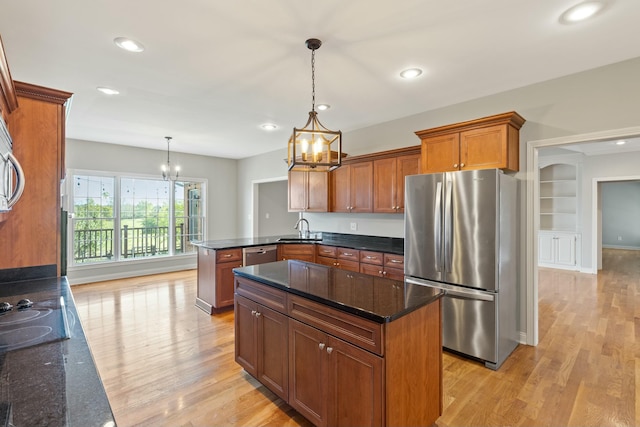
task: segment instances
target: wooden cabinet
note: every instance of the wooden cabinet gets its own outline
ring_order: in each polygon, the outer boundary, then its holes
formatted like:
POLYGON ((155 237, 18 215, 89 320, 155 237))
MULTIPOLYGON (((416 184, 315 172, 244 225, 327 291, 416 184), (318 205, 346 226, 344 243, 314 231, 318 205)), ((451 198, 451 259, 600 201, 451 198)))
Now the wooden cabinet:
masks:
POLYGON ((379 159, 373 161, 373 173, 374 179, 373 198, 374 204, 373 211, 377 213, 400 213, 404 212, 404 185, 406 176, 420 173, 420 154, 410 155, 379 159))
POLYGON ((9 212, 1 214, 0 242, 11 242, 0 246, 0 270, 6 269, 30 267, 55 266, 57 275, 61 275, 61 222, 60 185, 65 176, 65 106, 72 94, 65 92, 14 81, 18 106, 8 117, 7 125, 13 140, 13 153, 21 165, 25 176, 25 188, 21 198, 9 212))
POLYGON ((325 245, 317 245, 316 262, 320 264, 334 267, 346 270, 358 272, 359 270, 359 251, 353 249, 329 246, 325 245))
POLYGON ((578 233, 569 232, 545 231, 539 231, 538 248, 539 252, 538 263, 540 266, 563 269, 574 270, 579 270, 578 259, 577 255, 578 251, 580 236, 578 233))
POLYGON ((280 261, 283 260, 297 260, 311 262, 315 262, 315 244, 301 244, 295 243, 293 244, 282 244, 278 245, 277 259, 280 261))
POLYGON ((235 342, 235 360, 250 374, 269 387, 269 389, 284 400, 288 400, 288 360, 287 356, 288 338, 288 318, 284 315, 241 296, 236 296, 234 320, 236 331, 240 331, 235 342))
POLYGON ((327 212, 329 209, 329 172, 297 171, 290 171, 288 177, 288 211, 318 212, 327 212))
POLYGON ((525 121, 516 111, 493 116, 416 132, 422 143, 422 159, 421 163, 422 173, 429 173, 449 171, 498 168, 513 171, 519 171, 519 130, 525 121))
POLYGON ((198 250, 198 257, 197 292, 196 305, 210 314, 225 308, 234 306, 234 280, 233 269, 237 267, 242 267, 242 253, 241 248, 221 250, 213 250, 200 247, 198 250))
POLYGON ((290 395, 289 404, 317 426, 378 426, 383 425, 382 409, 384 400, 383 391, 383 359, 371 353, 294 319, 289 319, 289 333, 290 351, 289 356, 290 378, 290 395))
POLYGON ((372 275, 380 277, 384 277, 395 280, 404 280, 404 257, 400 255, 367 251, 361 251, 360 260, 360 272, 366 274, 372 275))
POLYGON ((337 212, 360 213, 373 211, 373 161, 365 161, 344 165, 330 173, 331 179, 331 212, 337 212))
MULTIPOLYGON (((442 368, 441 301, 437 300, 390 322, 380 323, 360 317, 243 277, 236 277, 235 283, 236 361, 250 374, 317 426, 369 426, 432 425, 442 412, 442 368), (288 387, 284 389, 282 380, 288 378, 288 387), (287 334, 286 343, 281 335, 285 330, 287 334), (287 360, 286 367, 282 360, 283 356, 287 360), (286 316, 286 327, 282 322, 286 316)), ((367 286, 374 286, 377 279, 365 280, 367 286)), ((327 269, 337 274, 354 275, 348 272, 327 269)), ((376 285, 388 287, 390 282, 385 280, 376 285)), ((397 292, 404 293, 401 284, 397 292)))

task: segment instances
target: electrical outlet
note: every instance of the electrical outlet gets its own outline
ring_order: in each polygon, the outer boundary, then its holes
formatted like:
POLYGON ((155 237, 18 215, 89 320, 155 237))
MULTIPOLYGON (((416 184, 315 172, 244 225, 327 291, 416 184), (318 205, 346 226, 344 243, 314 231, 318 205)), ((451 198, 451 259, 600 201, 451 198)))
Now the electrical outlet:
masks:
POLYGON ((357 231, 357 223, 355 222, 351 222, 350 225, 350 230, 353 231, 357 231))
POLYGON ((623 241, 622 236, 617 236, 617 240, 620 241, 622 241, 622 239, 623 241))

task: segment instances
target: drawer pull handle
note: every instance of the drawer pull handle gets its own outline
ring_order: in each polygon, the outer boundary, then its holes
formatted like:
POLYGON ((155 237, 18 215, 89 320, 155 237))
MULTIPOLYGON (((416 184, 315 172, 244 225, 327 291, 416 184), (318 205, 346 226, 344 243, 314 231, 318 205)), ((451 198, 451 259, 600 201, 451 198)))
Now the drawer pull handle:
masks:
POLYGON ((322 350, 325 348, 325 344, 323 343, 319 343, 319 349, 322 350))
POLYGON ((366 256, 366 259, 374 260, 378 258, 375 256, 366 256))
POLYGON ((224 258, 229 258, 233 256, 230 254, 226 254, 225 253, 224 258))
POLYGON ((353 256, 353 253, 349 253, 343 252, 343 255, 346 256, 353 256))
POLYGON ((389 261, 392 263, 397 263, 402 264, 403 262, 402 260, 392 259, 389 261))

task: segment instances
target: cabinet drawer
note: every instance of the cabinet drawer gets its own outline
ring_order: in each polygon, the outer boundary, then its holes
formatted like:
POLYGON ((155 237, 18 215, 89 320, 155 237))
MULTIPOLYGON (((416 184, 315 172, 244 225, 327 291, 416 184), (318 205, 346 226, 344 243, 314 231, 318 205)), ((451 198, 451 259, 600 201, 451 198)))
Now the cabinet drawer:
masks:
POLYGON ((335 267, 341 269, 355 272, 359 272, 359 262, 346 259, 337 259, 336 262, 335 267))
POLYGON ((336 257, 340 259, 346 259, 354 261, 359 262, 360 255, 360 251, 358 250, 351 249, 347 248, 337 248, 337 253, 336 257))
POLYGON ((404 269, 404 256, 402 255, 390 254, 384 254, 384 266, 387 267, 399 269, 404 269))
POLYGON ((286 313, 287 302, 286 304, 287 297, 285 292, 263 284, 241 277, 236 276, 235 281, 235 293, 279 312, 286 313))
POLYGON ((216 262, 226 262, 237 261, 242 260, 242 252, 240 248, 236 249, 216 250, 216 262))
POLYGON ((383 254, 379 252, 364 251, 360 251, 360 262, 369 264, 382 265, 383 263, 383 254))
POLYGON ((340 311, 295 295, 289 295, 288 302, 288 312, 289 316, 329 334, 342 339, 352 344, 379 355, 383 356, 383 325, 363 318, 340 311))
POLYGON ((323 245, 318 245, 317 248, 317 254, 318 256, 335 258, 337 249, 336 247, 323 245))
POLYGON ((281 244, 279 248, 282 256, 288 259, 300 259, 295 256, 302 255, 311 256, 313 257, 315 253, 314 246, 313 244, 281 244))

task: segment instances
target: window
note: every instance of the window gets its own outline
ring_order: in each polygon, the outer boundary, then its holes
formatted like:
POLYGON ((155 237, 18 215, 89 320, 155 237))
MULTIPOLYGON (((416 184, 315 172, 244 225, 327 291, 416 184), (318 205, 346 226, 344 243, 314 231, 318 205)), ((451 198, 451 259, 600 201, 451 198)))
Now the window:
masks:
POLYGON ((176 255, 195 252, 196 248, 190 243, 194 240, 202 240, 204 235, 204 216, 202 206, 203 182, 181 181, 167 181, 142 177, 112 176, 101 176, 85 174, 73 174, 73 212, 72 229, 73 265, 81 265, 93 263, 176 255))

